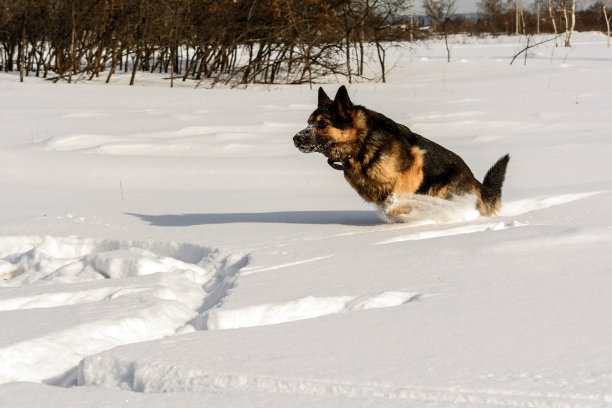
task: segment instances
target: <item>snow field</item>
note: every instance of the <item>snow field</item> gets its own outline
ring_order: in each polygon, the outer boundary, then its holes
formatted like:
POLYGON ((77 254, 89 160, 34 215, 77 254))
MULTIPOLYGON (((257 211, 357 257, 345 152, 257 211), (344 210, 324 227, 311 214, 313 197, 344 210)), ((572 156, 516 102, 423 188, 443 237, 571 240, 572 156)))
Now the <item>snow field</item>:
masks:
MULTIPOLYGON (((160 77, 138 77, 136 87, 83 83, 73 86, 49 84, 31 77, 19 85, 12 76, 0 72, 2 133, 0 144, 0 374, 0 406, 38 407, 168 406, 263 407, 332 407, 608 407, 612 402, 610 291, 612 284, 612 166, 609 128, 610 54, 600 33, 579 33, 571 50, 545 46, 529 52, 527 65, 507 62, 525 43, 517 38, 453 39, 451 64, 440 41, 389 52, 389 84, 363 83, 348 86, 353 101, 380 112, 460 154, 479 180, 500 155, 511 153, 501 213, 495 218, 479 217, 469 196, 450 202, 423 197, 398 197, 398 205, 408 205, 414 210, 401 220, 382 220, 376 210, 363 202, 321 155, 299 154, 290 141, 316 105, 316 87, 286 86, 194 90, 182 82, 172 91, 160 77)), ((337 84, 323 85, 333 95, 337 84)))

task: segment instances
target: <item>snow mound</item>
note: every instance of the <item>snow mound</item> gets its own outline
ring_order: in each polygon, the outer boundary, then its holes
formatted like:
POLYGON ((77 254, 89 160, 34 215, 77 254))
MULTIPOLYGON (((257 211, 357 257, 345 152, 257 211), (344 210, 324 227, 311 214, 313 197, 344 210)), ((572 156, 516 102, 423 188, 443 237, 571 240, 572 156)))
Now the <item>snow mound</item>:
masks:
POLYGON ((277 324, 341 313, 346 313, 361 310, 373 309, 397 306, 406 303, 417 300, 422 296, 418 293, 395 291, 387 291, 376 295, 321 297, 310 296, 284 303, 255 305, 241 309, 228 310, 224 309, 211 310, 208 316, 207 326, 208 330, 214 330, 277 324))
POLYGON ((0 237, 0 301, 1 321, 11 325, 11 329, 0 340, 0 383, 14 381, 40 381, 65 384, 74 382, 75 367, 83 357, 125 344, 152 340, 194 330, 191 322, 207 308, 215 305, 232 285, 238 271, 246 262, 246 257, 235 257, 217 250, 190 244, 48 237, 0 237))
POLYGON ((583 199, 595 195, 600 194, 600 192, 587 192, 585 193, 564 194, 544 197, 533 198, 504 203, 499 215, 504 216, 513 216, 520 215, 527 212, 564 204, 583 199))
POLYGON ((55 237, 38 237, 0 237, 0 271, 1 275, 0 286, 20 286, 40 282, 62 282, 67 283, 108 278, 118 278, 140 276, 161 272, 183 272, 189 275, 191 280, 202 285, 208 282, 215 271, 212 260, 218 254, 216 250, 191 244, 183 244, 158 242, 85 239, 74 237, 59 238, 55 237))
MULTIPOLYGON (((261 151, 271 155, 270 146, 261 146, 257 141, 257 134, 262 128, 271 133, 291 132, 293 128, 292 124, 269 122, 265 122, 254 126, 189 126, 174 130, 143 132, 119 135, 97 134, 64 134, 53 136, 41 144, 42 148, 49 151, 66 152, 74 152, 103 155, 165 157, 215 157, 228 154, 242 156, 248 156, 255 151, 261 151)), ((277 148, 273 154, 278 155, 284 152, 277 148)))
POLYGON ((516 221, 512 221, 510 222, 501 222, 478 224, 472 224, 438 230, 432 230, 422 231, 406 235, 398 236, 375 243, 378 245, 407 241, 430 239, 458 235, 489 231, 495 231, 522 226, 526 225, 516 221))

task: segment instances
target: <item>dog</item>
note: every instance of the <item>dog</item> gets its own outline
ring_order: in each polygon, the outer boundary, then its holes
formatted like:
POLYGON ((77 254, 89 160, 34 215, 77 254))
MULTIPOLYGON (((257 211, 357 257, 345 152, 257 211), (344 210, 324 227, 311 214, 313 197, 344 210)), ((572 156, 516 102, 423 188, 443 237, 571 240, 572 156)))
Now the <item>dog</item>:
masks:
POLYGON ((321 87, 318 91, 318 106, 308 119, 308 126, 293 137, 294 144, 303 153, 319 152, 328 158, 328 163, 332 168, 342 171, 346 180, 364 200, 378 205, 389 218, 410 213, 409 205, 397 205, 397 198, 418 194, 449 200, 455 197, 469 194, 476 196, 476 209, 484 216, 493 216, 500 210, 502 188, 510 156, 506 153, 487 172, 482 183, 477 180, 468 166, 458 155, 434 142, 413 132, 407 127, 394 121, 379 113, 352 103, 345 86, 340 86, 333 101, 321 87))

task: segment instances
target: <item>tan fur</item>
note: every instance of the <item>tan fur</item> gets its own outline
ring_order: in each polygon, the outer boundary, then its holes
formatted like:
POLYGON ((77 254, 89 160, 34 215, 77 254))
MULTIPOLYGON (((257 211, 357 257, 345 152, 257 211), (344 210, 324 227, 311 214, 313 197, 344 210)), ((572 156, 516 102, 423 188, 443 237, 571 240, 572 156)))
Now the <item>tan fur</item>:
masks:
POLYGON ((501 200, 496 200, 491 206, 483 201, 480 196, 480 191, 477 195, 478 199, 476 205, 478 210, 482 216, 492 216, 496 214, 501 208, 501 200))
POLYGON ((413 145, 410 149, 409 153, 412 157, 412 164, 410 168, 398 174, 398 177, 395 189, 392 191, 397 194, 411 194, 417 191, 423 180, 424 151, 413 145))
POLYGON ((354 128, 350 128, 343 130, 336 128, 330 126, 320 132, 321 134, 325 134, 332 138, 336 143, 352 143, 356 141, 358 136, 358 130, 354 128))
MULTIPOLYGON (((321 135, 326 135, 331 138, 337 143, 353 143, 358 140, 361 130, 366 128, 366 121, 362 111, 353 111, 352 115, 353 122, 353 126, 342 130, 329 125, 328 127, 319 131, 321 135)), ((316 118, 315 122, 321 120, 327 120, 326 116, 321 115, 316 118)))
POLYGON ((428 189, 427 194, 427 195, 440 198, 443 199, 448 199, 453 195, 449 193, 449 188, 448 186, 445 186, 441 187, 433 187, 428 189))
POLYGON ((352 157, 349 161, 351 167, 345 171, 345 177, 354 189, 367 201, 381 204, 385 198, 394 193, 400 195, 411 194, 417 191, 423 180, 423 165, 425 152, 413 145, 407 152, 398 141, 394 141, 382 154, 380 158, 369 168, 365 167, 362 163, 352 157), (411 167, 404 168, 409 162, 411 167))
POLYGON ((363 111, 359 110, 354 110, 351 114, 351 116, 353 120, 353 126, 358 129, 366 129, 367 127, 366 121, 366 117, 363 111))

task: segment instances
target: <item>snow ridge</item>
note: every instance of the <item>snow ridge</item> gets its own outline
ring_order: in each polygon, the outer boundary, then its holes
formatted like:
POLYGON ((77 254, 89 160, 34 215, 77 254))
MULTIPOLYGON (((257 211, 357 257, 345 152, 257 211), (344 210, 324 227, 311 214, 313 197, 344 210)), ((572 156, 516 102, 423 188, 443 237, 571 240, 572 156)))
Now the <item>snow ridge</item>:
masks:
POLYGON ((218 309, 213 310, 208 314, 207 329, 214 330, 258 326, 283 323, 341 313, 347 313, 355 311, 396 306, 418 300, 423 296, 418 293, 395 291, 386 291, 375 295, 324 297, 307 296, 290 302, 262 304, 234 310, 218 309))
POLYGON ((210 248, 189 244, 158 242, 83 239, 76 237, 0 237, 0 310, 12 314, 22 323, 22 327, 14 327, 0 342, 0 383, 21 380, 66 384, 74 383, 75 367, 82 358, 120 345, 152 340, 194 330, 193 326, 200 314, 219 303, 231 287, 240 268, 246 264, 248 256, 236 256, 210 248))
POLYGON ((78 385, 97 386, 149 393, 193 392, 200 393, 211 393, 234 391, 279 393, 318 396, 356 398, 377 398, 381 400, 403 400, 422 403, 443 403, 474 407, 485 406, 557 408, 582 407, 605 407, 612 402, 612 394, 602 393, 591 394, 571 392, 545 391, 524 391, 517 389, 499 388, 431 387, 409 386, 395 386, 388 384, 364 384, 325 380, 320 380, 265 376, 209 372, 192 367, 188 370, 175 366, 166 366, 161 363, 144 363, 130 360, 114 359, 111 355, 101 354, 84 359, 79 366, 78 385))

